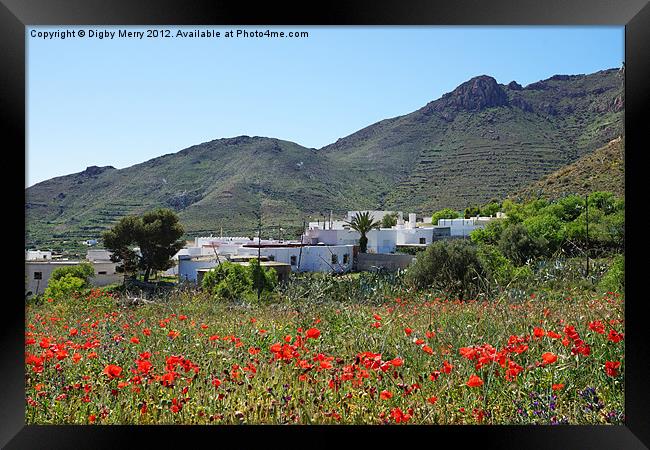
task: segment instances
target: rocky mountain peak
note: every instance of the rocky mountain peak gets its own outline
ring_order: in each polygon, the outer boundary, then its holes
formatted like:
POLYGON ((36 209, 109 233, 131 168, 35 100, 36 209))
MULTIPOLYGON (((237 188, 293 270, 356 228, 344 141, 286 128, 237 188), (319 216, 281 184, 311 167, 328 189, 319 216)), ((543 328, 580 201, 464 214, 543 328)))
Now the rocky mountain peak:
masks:
POLYGON ((438 101, 435 110, 441 110, 451 108, 458 110, 479 111, 488 108, 500 106, 504 106, 508 104, 508 98, 506 93, 493 77, 482 75, 473 78, 461 84, 453 91, 442 96, 442 98, 438 101))

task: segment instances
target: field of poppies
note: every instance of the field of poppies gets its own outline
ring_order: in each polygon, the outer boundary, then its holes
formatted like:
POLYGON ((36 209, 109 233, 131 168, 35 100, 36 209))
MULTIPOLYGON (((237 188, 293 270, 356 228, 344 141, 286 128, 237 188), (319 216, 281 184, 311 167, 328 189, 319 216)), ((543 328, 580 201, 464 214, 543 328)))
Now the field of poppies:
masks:
POLYGON ((25 355, 26 421, 30 424, 619 424, 624 422, 624 297, 614 293, 598 294, 578 290, 560 295, 528 292, 524 299, 512 300, 505 296, 487 301, 459 301, 424 292, 387 298, 377 304, 334 302, 279 302, 262 306, 225 304, 198 292, 181 293, 158 303, 124 307, 113 295, 100 290, 26 306, 25 355))

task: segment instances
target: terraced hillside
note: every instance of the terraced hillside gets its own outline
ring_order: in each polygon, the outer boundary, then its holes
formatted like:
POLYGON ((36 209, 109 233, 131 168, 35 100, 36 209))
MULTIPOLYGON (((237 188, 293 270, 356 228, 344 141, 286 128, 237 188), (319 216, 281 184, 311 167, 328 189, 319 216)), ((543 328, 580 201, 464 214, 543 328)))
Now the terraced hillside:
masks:
POLYGON ((177 210, 189 236, 208 233, 253 234, 256 228, 255 211, 261 211, 266 234, 276 235, 278 226, 286 229, 285 236, 297 235, 303 219, 333 212, 337 216, 349 209, 396 209, 427 214, 444 206, 460 209, 496 198, 502 198, 585 156, 623 133, 623 73, 614 68, 588 75, 560 75, 523 87, 514 82, 502 86, 489 76, 476 77, 413 113, 378 122, 319 150, 272 138, 242 136, 203 143, 123 169, 93 166, 82 172, 45 181, 26 189, 26 246, 33 247, 95 238, 121 216, 164 206, 177 210))
POLYGON ((502 86, 489 76, 474 77, 439 99, 410 114, 379 122, 324 148, 334 162, 348 166, 359 178, 370 172, 389 185, 382 205, 388 209, 398 208, 432 210, 447 207, 460 209, 508 194, 596 149, 623 133, 623 77, 620 71, 613 69, 586 75, 560 75, 523 87, 514 82, 502 86))
POLYGON ((555 199, 570 194, 577 194, 581 195, 596 191, 607 191, 615 193, 617 196, 624 197, 624 139, 620 137, 593 152, 582 157, 577 161, 558 170, 527 186, 521 190, 512 194, 511 197, 519 200, 537 198, 555 199))

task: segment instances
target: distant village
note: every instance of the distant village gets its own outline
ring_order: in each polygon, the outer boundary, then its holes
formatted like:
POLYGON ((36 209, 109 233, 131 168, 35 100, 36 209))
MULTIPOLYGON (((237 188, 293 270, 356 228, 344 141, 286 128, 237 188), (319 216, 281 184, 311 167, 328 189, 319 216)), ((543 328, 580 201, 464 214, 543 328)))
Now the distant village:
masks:
MULTIPOLYGON (((324 220, 308 223, 299 240, 266 239, 247 237, 219 236, 197 237, 172 257, 177 264, 162 275, 176 277, 179 282, 200 283, 204 274, 225 261, 246 265, 258 257, 262 267, 272 267, 276 272, 280 281, 286 280, 291 272, 318 272, 341 273, 382 269, 389 270, 405 269, 412 261, 414 250, 421 250, 437 240, 467 238, 473 230, 484 227, 488 222, 504 217, 502 213, 497 213, 495 218, 478 216, 469 218, 441 219, 434 225, 429 217, 418 220, 416 214, 410 213, 407 220, 402 212, 388 211, 348 211, 346 218, 324 220), (368 242, 366 254, 358 252, 360 233, 352 229, 349 223, 357 213, 368 212, 374 220, 381 222, 388 215, 397 215, 396 224, 389 228, 376 228, 367 233, 368 242)), ((26 250, 26 290, 33 295, 42 294, 53 271, 60 267, 77 265, 83 262, 89 263, 94 267, 95 275, 91 282, 95 286, 104 286, 121 282, 124 275, 116 271, 117 263, 111 261, 111 252, 101 249, 89 249, 85 260, 66 259, 49 251, 26 250)), ((96 238, 83 242, 90 247, 98 245, 96 238)))

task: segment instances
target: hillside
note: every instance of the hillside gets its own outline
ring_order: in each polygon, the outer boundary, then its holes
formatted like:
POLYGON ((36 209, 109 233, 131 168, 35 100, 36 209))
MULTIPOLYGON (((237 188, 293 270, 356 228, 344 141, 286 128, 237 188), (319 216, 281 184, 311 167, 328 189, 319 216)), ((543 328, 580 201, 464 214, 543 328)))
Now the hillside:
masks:
POLYGON ((624 140, 619 137, 590 154, 584 156, 575 162, 560 169, 548 175, 510 196, 515 199, 525 199, 540 198, 555 199, 570 194, 585 194, 596 191, 610 191, 621 197, 624 197, 624 140))
POLYGON ((424 213, 444 207, 460 208, 504 197, 585 156, 623 133, 623 80, 621 71, 611 69, 588 75, 559 75, 523 87, 513 81, 505 86, 488 76, 478 76, 410 114, 380 121, 318 150, 274 138, 240 136, 203 143, 123 169, 91 166, 82 172, 48 180, 26 189, 26 246, 33 247, 59 242, 95 238, 121 216, 163 206, 177 210, 189 235, 217 233, 253 235, 257 223, 253 213, 261 209, 266 234, 276 234, 279 225, 287 230, 285 235, 296 235, 303 220, 331 211, 338 215, 349 209, 396 209, 424 213))
POLYGON ((514 82, 504 86, 487 76, 476 77, 413 113, 377 123, 323 148, 337 164, 350 166, 357 177, 372 176, 385 186, 382 206, 387 209, 402 208, 428 211, 448 207, 456 209, 502 197, 583 156, 622 134, 623 126, 622 78, 617 70, 607 70, 584 76, 557 76, 523 87, 514 82))

